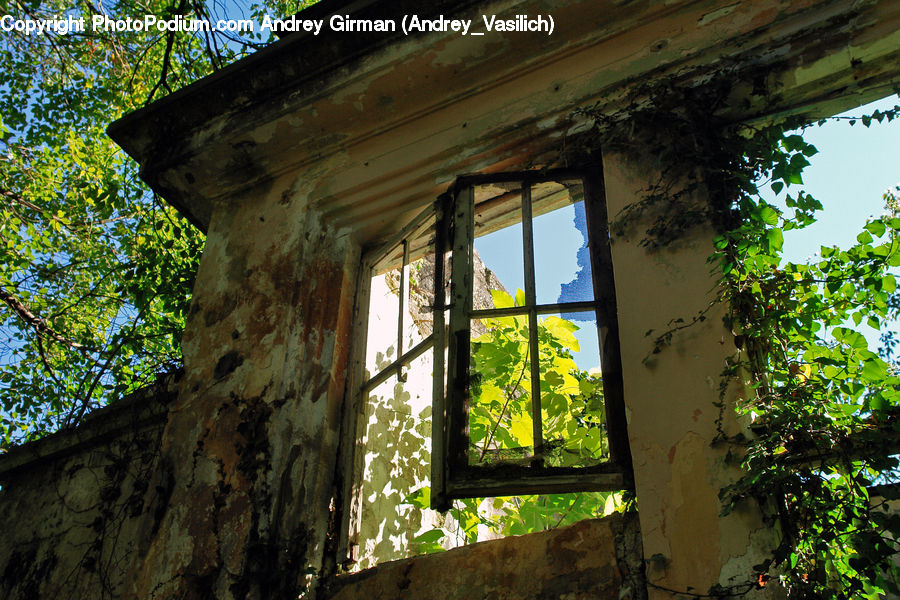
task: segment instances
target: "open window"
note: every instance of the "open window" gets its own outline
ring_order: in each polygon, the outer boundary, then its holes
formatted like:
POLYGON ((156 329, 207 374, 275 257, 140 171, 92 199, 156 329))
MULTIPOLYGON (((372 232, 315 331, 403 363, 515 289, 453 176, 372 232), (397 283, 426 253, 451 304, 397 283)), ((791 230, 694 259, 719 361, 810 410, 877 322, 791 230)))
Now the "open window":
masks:
POLYGON ((453 529, 452 519, 425 508, 429 500, 418 495, 414 509, 409 502, 416 490, 428 489, 432 509, 445 511, 455 499, 577 492, 607 492, 630 488, 631 471, 623 409, 614 289, 601 180, 574 170, 462 176, 439 198, 401 230, 364 254, 358 297, 354 366, 348 388, 347 435, 356 441, 344 459, 343 539, 337 550, 359 568, 415 553, 418 540, 436 528, 453 529))
POLYGON ((449 268, 450 294, 434 296, 434 373, 446 375, 434 379, 431 507, 445 511, 453 498, 541 493, 619 490, 630 487, 630 463, 625 424, 614 286, 601 178, 577 171, 555 170, 460 177, 438 203, 436 234, 435 281, 444 281, 443 268, 449 268), (489 290, 489 297, 478 290, 479 272, 485 268, 477 250, 479 240, 505 231, 504 252, 520 265, 521 288, 489 290), (585 240, 577 255, 579 270, 575 279, 561 287, 552 285, 555 256, 565 233, 552 225, 558 212, 575 215, 574 221, 585 240), (583 328, 599 350, 599 369, 579 370, 572 357, 581 347, 574 333, 583 328))

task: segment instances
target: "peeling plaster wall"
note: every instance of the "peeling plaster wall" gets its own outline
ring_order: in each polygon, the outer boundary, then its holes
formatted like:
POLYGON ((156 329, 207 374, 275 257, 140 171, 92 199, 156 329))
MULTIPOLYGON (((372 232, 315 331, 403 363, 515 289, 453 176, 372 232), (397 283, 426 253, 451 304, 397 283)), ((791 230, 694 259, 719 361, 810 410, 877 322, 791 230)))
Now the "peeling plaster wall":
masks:
POLYGON ((320 569, 331 515, 334 471, 359 250, 346 236, 322 223, 315 211, 309 209, 302 178, 279 178, 215 211, 196 281, 194 299, 184 339, 185 375, 163 438, 160 478, 178 482, 147 552, 136 559, 131 593, 138 598, 281 598, 304 588, 308 573, 320 569))
MULTIPOLYGON (((759 506, 748 503, 723 518, 718 492, 741 475, 737 463, 726 461, 727 448, 712 446, 720 425, 729 436, 742 431, 729 404, 739 390, 729 389, 722 414, 714 404, 720 402, 720 386, 726 359, 737 351, 732 334, 722 324, 726 306, 717 303, 705 314, 706 320, 675 333, 671 344, 652 356, 653 338, 646 331, 666 332, 676 318, 688 320, 707 308, 715 293, 716 282, 706 258, 713 252, 711 227, 701 224, 672 245, 651 252, 640 245, 646 225, 636 221, 623 235, 610 240, 616 278, 625 399, 638 505, 651 598, 670 599, 673 591, 706 595, 714 585, 751 592, 745 597, 778 597, 775 589, 749 590, 756 578, 752 567, 770 556, 777 542, 776 533, 764 524, 759 506)), ((616 215, 627 205, 641 199, 645 190, 655 183, 656 171, 649 159, 642 164, 618 155, 606 154, 604 164, 609 214, 616 215)))
POLYGON ((338 577, 322 597, 332 600, 469 600, 474 599, 509 600, 641 600, 646 598, 642 572, 641 543, 636 519, 634 514, 615 514, 601 519, 587 520, 565 527, 544 532, 489 541, 451 550, 445 553, 416 557, 384 564, 352 575, 338 577))
POLYGON ((149 487, 148 483, 156 464, 160 437, 168 404, 173 399, 175 387, 167 383, 143 390, 88 416, 78 430, 61 432, 37 442, 20 447, 0 457, 0 598, 7 600, 33 600, 39 598, 78 598, 102 600, 124 597, 130 558, 139 552, 148 532, 144 530, 145 524, 152 521, 169 489, 149 487))

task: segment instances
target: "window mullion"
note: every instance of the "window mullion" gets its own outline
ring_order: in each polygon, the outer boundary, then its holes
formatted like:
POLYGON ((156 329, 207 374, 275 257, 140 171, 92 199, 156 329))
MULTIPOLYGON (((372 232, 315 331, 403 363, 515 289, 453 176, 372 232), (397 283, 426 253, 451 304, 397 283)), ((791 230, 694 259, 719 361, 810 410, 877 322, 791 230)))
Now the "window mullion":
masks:
POLYGON ((466 186, 456 191, 455 203, 449 219, 453 222, 451 248, 451 281, 450 328, 448 337, 447 426, 448 431, 447 440, 448 467, 455 466, 462 468, 467 464, 468 438, 468 424, 470 344, 470 314, 472 310, 473 285, 474 191, 473 186, 466 186))
POLYGON ((442 511, 449 507, 446 495, 447 475, 446 462, 447 458, 446 411, 445 364, 446 330, 445 326, 446 294, 444 287, 444 258, 447 250, 448 205, 452 204, 452 199, 442 195, 435 205, 435 234, 433 318, 432 333, 434 342, 433 363, 432 443, 431 480, 431 506, 442 511))
MULTIPOLYGON (((397 334, 397 357, 402 356, 404 351, 404 339, 406 315, 408 311, 409 285, 409 241, 406 237, 402 242, 402 262, 400 272, 399 297, 398 331, 397 334)), ((397 375, 399 381, 405 381, 405 375, 403 369, 403 364, 398 364, 397 375)))
POLYGON ((535 459, 542 460, 543 453, 543 443, 542 420, 540 389, 540 372, 536 298, 532 212, 531 184, 527 181, 522 184, 522 224, 524 255, 524 268, 526 305, 528 306, 528 332, 530 363, 531 394, 534 449, 535 459))

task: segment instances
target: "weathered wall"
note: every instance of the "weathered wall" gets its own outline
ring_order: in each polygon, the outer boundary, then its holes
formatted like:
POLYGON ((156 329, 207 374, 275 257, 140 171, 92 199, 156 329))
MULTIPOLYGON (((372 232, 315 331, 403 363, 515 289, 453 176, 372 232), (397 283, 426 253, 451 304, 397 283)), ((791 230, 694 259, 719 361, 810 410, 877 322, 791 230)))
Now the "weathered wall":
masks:
POLYGON ((224 204, 214 213, 196 280, 194 298, 184 338, 185 375, 163 436, 157 481, 177 482, 145 552, 135 558, 131 595, 140 598, 283 598, 305 587, 307 575, 320 569, 333 508, 334 481, 352 309, 359 258, 358 248, 309 209, 305 179, 284 176, 224 204))
POLYGON ((148 485, 158 454, 159 439, 169 404, 174 398, 175 386, 170 378, 160 384, 140 391, 88 416, 79 429, 61 432, 37 442, 16 449, 0 457, 0 596, 6 600, 33 600, 39 598, 88 598, 100 600, 122 597, 127 581, 127 570, 130 558, 140 552, 141 541, 146 539, 142 527, 157 516, 160 504, 169 490, 148 485))
MULTIPOLYGON (((671 245, 651 252, 641 245, 648 222, 632 222, 623 235, 613 237, 611 248, 615 268, 625 400, 636 492, 651 598, 670 599, 673 593, 702 594, 715 593, 714 586, 752 597, 775 592, 752 589, 757 576, 752 567, 770 556, 777 542, 774 531, 763 524, 760 507, 749 503, 722 518, 719 491, 740 476, 739 466, 725 461, 727 448, 712 446, 721 426, 730 436, 741 430, 730 405, 719 411, 720 387, 727 358, 737 351, 732 333, 722 324, 726 306, 721 303, 709 307, 716 294, 716 281, 706 258, 713 252, 712 240, 715 235, 709 225, 701 224, 671 245), (658 335, 670 329, 677 318, 688 322, 703 311, 706 319, 674 333, 671 344, 652 356, 654 337, 646 334, 651 329, 658 335)), ((609 213, 614 216, 631 203, 640 201, 658 179, 652 156, 643 161, 608 153, 603 157, 609 213)), ((735 389, 724 401, 733 400, 735 389)))
POLYGON ((338 577, 323 597, 332 600, 402 600, 469 600, 474 599, 515 600, 639 600, 646 597, 642 574, 641 545, 636 516, 632 514, 615 514, 602 519, 586 520, 570 526, 544 532, 489 541, 451 550, 445 553, 416 557, 384 564, 356 574, 338 577))

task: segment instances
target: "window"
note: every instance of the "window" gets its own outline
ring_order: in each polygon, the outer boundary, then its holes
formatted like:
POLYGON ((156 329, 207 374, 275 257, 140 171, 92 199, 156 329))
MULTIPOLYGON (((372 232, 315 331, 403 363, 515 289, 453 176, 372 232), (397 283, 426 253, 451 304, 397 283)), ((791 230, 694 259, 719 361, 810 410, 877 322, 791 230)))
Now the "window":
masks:
POLYGON ((435 281, 443 281, 442 269, 449 262, 450 297, 435 295, 434 340, 434 372, 447 375, 435 378, 432 451, 432 507, 445 511, 451 499, 480 496, 622 489, 629 486, 630 464, 625 426, 613 280, 601 179, 578 172, 557 170, 460 177, 438 203, 436 254, 447 259, 435 261, 435 281), (522 289, 492 290, 488 301, 476 289, 481 262, 476 253, 476 239, 511 227, 521 238, 505 244, 507 254, 521 257, 522 289), (579 255, 580 275, 557 295, 544 281, 552 278, 554 248, 559 242, 550 222, 555 211, 572 208, 588 241, 579 255), (574 338, 575 321, 587 322, 596 329, 601 371, 589 377, 573 368, 572 351, 580 348, 574 338))
POLYGON ((461 176, 447 192, 394 236, 366 252, 357 305, 357 331, 364 333, 355 350, 346 432, 358 442, 344 459, 344 496, 349 502, 343 512, 345 538, 338 552, 365 566, 404 555, 405 549, 423 531, 442 526, 440 514, 411 511, 406 499, 411 491, 429 486, 432 509, 446 510, 454 499, 487 496, 618 490, 630 487, 630 463, 623 410, 614 291, 601 179, 574 170, 461 176), (478 250, 488 256, 483 242, 501 239, 500 259, 517 274, 499 279, 482 261, 478 250), (562 246, 567 246, 567 261, 579 272, 560 288, 557 262, 562 246), (574 362, 579 349, 590 357, 587 365, 574 362), (567 244, 558 240, 562 222, 567 222, 567 244))

